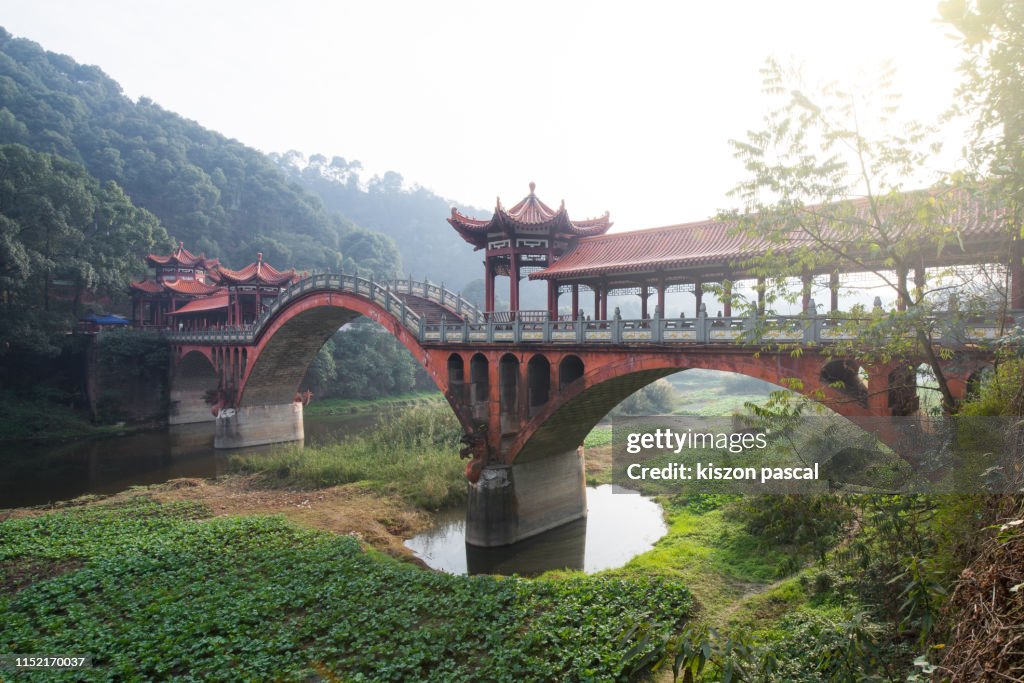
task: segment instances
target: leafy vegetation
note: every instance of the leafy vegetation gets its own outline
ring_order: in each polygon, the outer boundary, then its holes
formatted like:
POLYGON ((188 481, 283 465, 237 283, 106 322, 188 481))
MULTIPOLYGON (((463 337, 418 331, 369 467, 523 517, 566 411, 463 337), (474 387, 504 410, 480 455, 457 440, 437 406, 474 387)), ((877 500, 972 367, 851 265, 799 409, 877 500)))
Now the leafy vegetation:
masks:
POLYGON ((122 506, 98 506, 0 522, 0 582, 7 588, 0 596, 0 652, 89 652, 96 668, 75 674, 77 679, 306 680, 318 676, 354 680, 409 681, 625 680, 636 670, 659 656, 662 639, 685 620, 692 603, 688 591, 677 583, 653 578, 638 581, 589 576, 557 581, 455 576, 427 571, 361 550, 355 539, 304 530, 276 517, 205 519, 207 511, 193 504, 159 505, 139 499, 122 506), (634 623, 654 623, 654 637, 637 643, 624 630, 634 623))

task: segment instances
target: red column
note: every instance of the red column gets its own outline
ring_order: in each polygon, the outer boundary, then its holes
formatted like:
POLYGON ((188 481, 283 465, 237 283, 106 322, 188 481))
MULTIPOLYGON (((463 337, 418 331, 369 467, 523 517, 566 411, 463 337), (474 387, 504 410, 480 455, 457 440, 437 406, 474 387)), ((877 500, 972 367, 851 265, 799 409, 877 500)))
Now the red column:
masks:
POLYGON ((608 314, 607 310, 608 304, 609 289, 606 283, 602 283, 601 310, 600 319, 604 320, 608 320, 608 314))
POLYGON ((548 280, 548 301, 549 319, 553 321, 558 320, 558 286, 556 282, 552 280, 548 280))
POLYGON ((647 319, 648 315, 648 288, 646 284, 641 285, 641 319, 647 319))
POLYGON ((665 295, 666 286, 663 279, 659 281, 657 290, 658 308, 662 319, 667 318, 665 295))
POLYGON ((1010 270, 1010 308, 1017 310, 1024 309, 1024 263, 1022 263, 1022 249, 1020 241, 1016 241, 1012 246, 1013 248, 1011 265, 1010 270))
POLYGON ((599 283, 594 283, 592 286, 594 293, 594 309, 593 320, 600 320, 601 302, 601 289, 599 283))
POLYGON ((510 311, 519 311, 519 267, 517 255, 513 253, 510 257, 510 311))
POLYGON ((578 318, 579 312, 579 284, 572 284, 572 319, 575 320, 578 318))
POLYGON ((698 277, 694 282, 695 305, 695 316, 700 315, 700 310, 702 303, 702 282, 698 277))
POLYGON ((486 314, 494 311, 494 275, 490 257, 485 257, 485 297, 484 306, 486 314))
POLYGON ((725 280, 723 283, 723 309, 724 309, 723 313, 724 317, 731 317, 732 315, 731 307, 732 295, 732 284, 731 280, 725 280))

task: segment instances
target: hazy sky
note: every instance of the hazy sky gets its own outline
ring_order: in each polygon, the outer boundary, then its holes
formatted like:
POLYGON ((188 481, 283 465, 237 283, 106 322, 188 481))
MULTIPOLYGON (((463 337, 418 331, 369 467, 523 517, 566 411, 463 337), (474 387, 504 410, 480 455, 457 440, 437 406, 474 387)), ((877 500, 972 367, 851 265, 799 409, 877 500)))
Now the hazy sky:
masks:
POLYGON ((554 206, 564 197, 571 215, 582 218, 609 210, 618 230, 703 219, 732 204, 725 195, 743 173, 727 143, 758 123, 763 112, 759 70, 767 56, 801 60, 823 78, 845 80, 873 73, 883 58, 894 61, 907 112, 929 121, 950 104, 959 52, 947 29, 935 22, 936 0, 701 2, 313 2, 0 0, 0 23, 12 33, 101 68, 120 83, 129 97, 148 96, 164 107, 264 151, 297 150, 361 160, 371 172, 394 171, 449 198, 490 209, 499 194, 507 206, 521 198, 534 180, 540 197, 554 206))

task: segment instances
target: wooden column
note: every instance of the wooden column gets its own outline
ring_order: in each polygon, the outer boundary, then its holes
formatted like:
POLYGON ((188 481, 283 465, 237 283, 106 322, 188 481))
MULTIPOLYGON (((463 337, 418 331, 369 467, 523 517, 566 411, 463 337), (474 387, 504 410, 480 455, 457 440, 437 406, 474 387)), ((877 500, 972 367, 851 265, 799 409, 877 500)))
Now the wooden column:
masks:
POLYGON ((666 295, 666 285, 664 279, 661 279, 658 284, 657 291, 657 297, 658 301, 657 305, 660 312, 660 316, 662 319, 667 318, 665 295, 666 295))
POLYGON ((601 311, 600 320, 608 320, 608 314, 607 310, 608 308, 609 288, 606 282, 602 282, 601 289, 602 289, 601 306, 601 311))
POLYGON ((577 320, 579 315, 579 284, 573 284, 571 292, 572 308, 572 313, 571 320, 577 320))
POLYGON ((494 291, 495 277, 490 257, 485 257, 485 298, 484 305, 485 313, 490 313, 494 311, 494 291))
POLYGON ((1024 255, 1024 249, 1020 240, 1015 240, 1011 246, 1011 250, 1012 258, 1010 266, 1010 308, 1017 310, 1024 309, 1024 261, 1021 260, 1024 255))
POLYGON ((593 320, 600 320, 601 302, 601 289, 600 284, 595 282, 592 286, 594 293, 594 309, 593 320))
POLYGON ((897 311, 906 311, 908 303, 902 292, 906 290, 908 285, 908 276, 906 268, 902 268, 897 271, 899 293, 897 299, 897 311))
POLYGON ((641 319, 647 319, 648 315, 648 287, 646 284, 642 284, 640 289, 641 303, 641 319))
POLYGON ((548 299, 549 319, 555 322, 558 318, 558 297, 559 289, 557 283, 552 280, 548 280, 548 299))
POLYGON ((519 311, 519 267, 517 255, 513 253, 510 257, 510 311, 519 311))
POLYGON ((696 278, 694 283, 695 305, 695 316, 699 316, 702 303, 702 282, 700 278, 696 278))
POLYGON ((732 281, 727 279, 723 281, 723 302, 724 317, 731 317, 732 315, 731 305, 732 301, 732 281))
POLYGON ((830 312, 836 312, 839 310, 839 292, 840 280, 838 272, 832 272, 830 275, 829 285, 830 291, 830 312))

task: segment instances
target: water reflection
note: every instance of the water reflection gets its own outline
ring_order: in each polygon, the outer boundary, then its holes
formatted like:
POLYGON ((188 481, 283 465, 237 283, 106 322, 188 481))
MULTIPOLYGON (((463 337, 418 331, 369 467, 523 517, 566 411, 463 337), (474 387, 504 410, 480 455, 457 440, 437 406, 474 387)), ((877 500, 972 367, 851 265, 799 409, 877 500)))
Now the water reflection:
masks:
MULTIPOLYGON (((42 504, 69 499, 86 494, 112 494, 136 485, 158 484, 174 478, 214 478, 227 473, 230 456, 241 451, 226 451, 213 449, 214 423, 209 422, 178 426, 108 438, 36 443, 23 441, 0 443, 0 509, 42 504)), ((307 443, 330 443, 363 431, 376 423, 378 415, 307 417, 305 423, 307 443)), ((281 446, 270 445, 245 450, 245 452, 270 450, 281 446)))
POLYGON ((461 509, 446 511, 439 516, 436 526, 404 543, 431 567, 455 574, 514 574, 532 576, 554 569, 580 569, 589 573, 622 566, 633 557, 651 548, 667 531, 660 506, 651 500, 638 495, 614 494, 611 485, 587 488, 588 517, 562 526, 516 544, 495 548, 479 548, 465 544, 465 511, 461 509))

